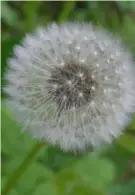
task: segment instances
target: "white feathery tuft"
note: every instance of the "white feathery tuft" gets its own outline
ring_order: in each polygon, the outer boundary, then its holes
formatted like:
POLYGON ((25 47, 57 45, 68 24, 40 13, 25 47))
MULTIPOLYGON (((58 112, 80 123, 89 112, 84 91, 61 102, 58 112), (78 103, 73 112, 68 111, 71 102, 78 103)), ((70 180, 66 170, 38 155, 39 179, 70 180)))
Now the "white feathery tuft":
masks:
POLYGON ((45 140, 54 145, 58 144, 64 151, 72 151, 83 150, 87 147, 91 146, 95 147, 105 142, 111 142, 112 138, 118 136, 122 133, 125 126, 129 121, 131 113, 135 112, 135 71, 133 65, 133 60, 131 55, 119 40, 115 39, 106 31, 95 27, 90 24, 68 23, 57 25, 53 23, 45 27, 38 28, 34 33, 26 35, 22 44, 14 47, 14 56, 8 60, 8 70, 6 74, 7 84, 4 89, 9 96, 7 101, 13 108, 16 119, 20 122, 24 124, 25 128, 29 130, 34 137, 45 140))

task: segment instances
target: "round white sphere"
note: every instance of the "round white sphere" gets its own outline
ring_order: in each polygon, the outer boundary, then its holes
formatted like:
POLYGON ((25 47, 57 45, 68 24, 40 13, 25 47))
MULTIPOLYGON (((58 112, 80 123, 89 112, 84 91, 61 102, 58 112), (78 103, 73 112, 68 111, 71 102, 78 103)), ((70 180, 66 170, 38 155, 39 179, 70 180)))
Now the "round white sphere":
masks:
POLYGON ((8 69, 6 74, 7 84, 4 89, 9 96, 7 103, 12 106, 16 120, 24 125, 25 129, 29 131, 35 137, 44 140, 54 145, 58 144, 64 151, 80 151, 90 146, 96 147, 105 142, 111 142, 112 138, 118 136, 122 133, 125 126, 129 121, 131 113, 135 112, 135 73, 132 56, 119 39, 114 39, 111 34, 106 31, 93 26, 92 24, 66 23, 59 25, 53 23, 45 27, 39 27, 34 33, 26 35, 21 45, 14 46, 14 56, 8 60, 8 69))

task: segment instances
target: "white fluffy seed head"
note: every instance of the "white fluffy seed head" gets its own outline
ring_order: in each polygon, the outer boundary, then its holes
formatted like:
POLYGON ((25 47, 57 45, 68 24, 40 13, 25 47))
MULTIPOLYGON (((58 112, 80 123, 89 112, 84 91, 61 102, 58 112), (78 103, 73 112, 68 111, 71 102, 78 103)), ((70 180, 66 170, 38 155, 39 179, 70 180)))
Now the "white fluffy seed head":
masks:
POLYGON ((9 96, 7 102, 13 106, 17 120, 27 126, 34 137, 47 140, 51 144, 58 144, 63 150, 68 151, 84 150, 87 146, 98 146, 104 142, 110 142, 112 138, 120 135, 124 127, 129 120, 129 114, 135 112, 135 73, 131 54, 127 51, 123 45, 112 37, 108 32, 94 27, 90 24, 66 23, 61 25, 51 24, 47 27, 39 28, 33 34, 29 34, 25 37, 21 46, 15 46, 14 51, 14 56, 8 62, 8 70, 6 76, 8 83, 4 90, 9 96))

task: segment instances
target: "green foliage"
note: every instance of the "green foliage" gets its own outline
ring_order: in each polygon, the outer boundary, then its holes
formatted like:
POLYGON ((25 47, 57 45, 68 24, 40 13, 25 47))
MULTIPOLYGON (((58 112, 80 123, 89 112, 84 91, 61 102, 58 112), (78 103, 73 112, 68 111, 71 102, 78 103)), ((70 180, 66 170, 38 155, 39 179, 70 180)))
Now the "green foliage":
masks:
POLYGON ((26 153, 33 144, 34 141, 30 138, 27 133, 21 133, 20 129, 22 128, 13 120, 11 118, 10 114, 6 111, 5 107, 2 107, 2 152, 6 154, 7 156, 10 155, 17 155, 18 158, 20 156, 21 158, 25 157, 22 155, 26 155, 26 153), (22 147, 17 147, 19 146, 24 146, 22 147))
POLYGON ((135 153, 135 137, 127 133, 126 135, 121 136, 121 137, 118 141, 119 144, 123 146, 122 147, 130 151, 131 152, 135 153))
MULTIPOLYGON (((85 153, 84 155, 76 155, 69 153, 65 153, 58 148, 46 145, 34 156, 31 162, 27 161, 28 165, 27 168, 17 180, 8 193, 10 195, 31 195, 29 194, 38 195, 93 195, 131 195, 135 194, 135 171, 134 166, 135 162, 133 158, 135 151, 135 116, 125 131, 126 132, 111 144, 92 152, 85 153), (126 178, 121 177, 126 171, 126 178)), ((28 2, 6 1, 2 3, 2 59, 2 87, 5 83, 4 76, 7 58, 11 56, 13 47, 15 44, 20 42, 25 32, 30 32, 37 26, 46 24, 52 21, 60 23, 66 20, 75 20, 93 22, 111 30, 115 34, 120 35, 125 42, 133 52, 135 56, 135 46, 134 42, 135 28, 135 20, 134 16, 135 10, 135 4, 133 1, 129 2, 112 2, 88 1, 82 2, 69 1, 56 2, 34 1, 28 2)), ((36 143, 27 132, 22 132, 22 127, 13 120, 8 108, 2 105, 2 146, 1 150, 2 164, 2 188, 6 188, 9 180, 16 170, 26 158, 36 143)))
POLYGON ((132 179, 130 182, 124 183, 120 185, 116 185, 116 186, 112 188, 111 193, 108 194, 111 195, 134 195, 135 193, 135 179, 132 179))
POLYGON ((75 189, 79 191, 80 188, 80 195, 81 194, 83 194, 83 190, 81 190, 81 189, 85 189, 84 192, 85 190, 87 195, 88 191, 90 193, 99 194, 105 191, 114 178, 114 168, 112 163, 105 159, 101 159, 98 157, 92 154, 88 155, 88 156, 81 159, 76 163, 69 168, 67 168, 59 172, 56 179, 57 185, 59 188, 61 194, 68 194, 71 190, 71 194, 73 193, 75 189), (104 174, 105 172, 106 170, 106 174, 104 174))
POLYGON ((115 165, 116 174, 116 178, 123 174, 123 173, 127 168, 129 160, 130 159, 132 158, 133 154, 131 151, 129 151, 121 146, 118 142, 116 144, 115 142, 112 146, 108 147, 108 148, 105 152, 104 150, 104 155, 108 157, 107 158, 111 160, 115 165))
POLYGON ((115 175, 115 171, 114 166, 111 161, 108 160, 103 158, 100 158, 94 155, 91 154, 86 157, 78 162, 75 167, 75 170, 74 170, 77 175, 80 176, 81 180, 85 182, 85 184, 91 185, 93 189, 101 191, 103 191, 110 185, 113 180, 115 175))
POLYGON ((74 9, 75 3, 74 1, 65 1, 64 4, 63 8, 60 13, 58 21, 59 23, 67 19, 69 15, 70 12, 74 9))
POLYGON ((12 9, 6 2, 2 2, 2 10, 1 14, 2 18, 7 24, 11 26, 14 25, 14 22, 17 22, 18 16, 15 10, 12 9))
POLYGON ((55 171, 55 172, 59 172, 57 171, 64 169, 65 167, 69 167, 73 165, 71 164, 74 164, 76 160, 80 159, 80 157, 78 156, 74 156, 70 153, 65 153, 58 148, 52 147, 51 146, 48 148, 47 155, 46 157, 43 153, 43 155, 40 160, 43 164, 43 162, 47 164, 45 165, 52 168, 51 169, 55 171), (51 161, 51 165, 50 163, 51 161))
POLYGON ((124 11, 135 11, 135 2, 133 1, 126 1, 122 2, 118 1, 117 4, 121 10, 122 9, 124 11))
POLYGON ((130 131, 134 131, 135 133, 135 116, 134 116, 128 128, 130 131))
POLYGON ((48 182, 38 185, 33 193, 33 195, 40 195, 38 194, 42 195, 46 194, 47 195, 52 195, 50 194, 55 195, 61 195, 59 194, 58 194, 57 190, 57 186, 51 182, 50 181, 46 181, 48 182))

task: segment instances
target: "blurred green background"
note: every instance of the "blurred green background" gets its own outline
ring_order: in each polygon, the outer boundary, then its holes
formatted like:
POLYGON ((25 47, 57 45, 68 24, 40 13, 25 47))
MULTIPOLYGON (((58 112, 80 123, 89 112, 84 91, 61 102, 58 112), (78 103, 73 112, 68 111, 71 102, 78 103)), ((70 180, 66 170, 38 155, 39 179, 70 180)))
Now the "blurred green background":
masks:
MULTIPOLYGON (((2 147, 1 152, 2 162, 2 181, 3 195, 73 195, 135 195, 135 116, 129 125, 125 130, 125 133, 116 140, 110 145, 106 145, 99 149, 93 152, 89 152, 83 155, 74 155, 70 153, 64 153, 59 149, 46 144, 38 147, 38 152, 33 154, 30 150, 35 147, 36 141, 31 138, 27 133, 21 133, 21 127, 13 120, 9 110, 2 103, 2 147)), ((2 10, 1 14, 2 20, 1 25, 2 39, 1 37, 2 47, 1 63, 2 77, 2 85, 4 85, 4 74, 6 67, 6 63, 7 57, 11 56, 14 44, 19 43, 26 32, 30 32, 37 26, 46 24, 53 21, 60 23, 67 20, 88 21, 103 26, 112 32, 121 36, 127 46, 135 56, 135 1, 116 2, 114 1, 107 2, 95 1, 96 2, 89 1, 60 1, 55 2, 49 1, 1 1, 2 10)), ((2 92, 2 101, 4 102, 5 97, 2 92)))

